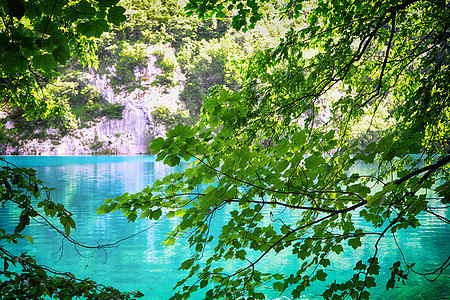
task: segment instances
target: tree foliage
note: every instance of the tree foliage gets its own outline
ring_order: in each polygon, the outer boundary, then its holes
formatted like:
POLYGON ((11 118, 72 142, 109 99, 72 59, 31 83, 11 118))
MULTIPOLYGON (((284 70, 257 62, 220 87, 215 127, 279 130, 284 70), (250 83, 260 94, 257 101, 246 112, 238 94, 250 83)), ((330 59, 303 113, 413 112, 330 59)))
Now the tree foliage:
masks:
MULTIPOLYGON (((45 118, 61 108, 56 105, 64 105, 49 98, 43 87, 57 75, 55 68, 65 64, 71 55, 77 55, 84 65, 96 66, 95 49, 95 40, 105 31, 109 30, 110 24, 118 24, 125 20, 124 8, 118 5, 118 0, 43 1, 1 0, 0 5, 0 100, 2 106, 18 107, 22 118, 39 117, 45 118)), ((44 299, 48 297, 59 299, 72 299, 79 296, 85 299, 132 299, 143 296, 138 292, 123 293, 114 288, 101 285, 89 279, 79 279, 69 272, 61 272, 40 264, 32 257, 24 252, 20 254, 9 251, 7 244, 16 244, 21 239, 26 239, 33 244, 33 237, 24 234, 24 229, 35 219, 40 219, 69 241, 83 247, 87 247, 70 238, 70 232, 77 227, 71 215, 63 205, 53 202, 50 196, 52 189, 47 187, 37 178, 35 170, 16 167, 0 157, 0 209, 4 210, 14 207, 17 212, 17 224, 12 231, 2 225, 0 229, 0 259, 3 263, 0 272, 0 294, 2 299, 44 299), (63 230, 50 221, 53 217, 59 222, 63 230)))
POLYGON ((2 101, 22 107, 27 115, 34 116, 41 116, 46 114, 52 106, 46 101, 41 89, 43 83, 56 75, 54 68, 60 65, 64 65, 73 53, 80 58, 83 65, 89 65, 95 67, 97 63, 95 53, 96 48, 95 41, 102 33, 109 30, 110 23, 117 24, 125 20, 124 8, 117 5, 118 0, 91 1, 31 1, 10 0, 1 2, 0 45, 0 66, 1 78, 0 93, 2 101))
POLYGON ((58 113, 54 115, 32 118, 24 118, 24 110, 20 107, 13 107, 8 109, 8 115, 1 121, 5 123, 10 121, 14 126, 8 129, 4 129, 5 135, 9 137, 13 144, 20 140, 24 141, 35 138, 44 140, 47 139, 57 140, 74 129, 90 127, 89 125, 100 120, 100 118, 105 117, 109 119, 122 119, 122 114, 124 106, 120 104, 109 103, 97 89, 91 84, 92 80, 92 76, 80 71, 72 72, 65 69, 64 76, 60 76, 44 87, 43 91, 47 93, 47 100, 52 102, 58 107, 58 113), (47 134, 51 127, 56 134, 47 134))
MULTIPOLYGON (((186 237, 195 254, 180 265, 187 272, 172 299, 189 299, 198 289, 204 289, 208 299, 264 299, 262 286, 271 285, 274 290, 297 297, 316 281, 324 281, 330 271, 330 255, 369 245, 369 236, 375 236, 370 259, 355 264, 348 277, 327 287, 322 296, 327 299, 369 299, 371 287, 376 286, 375 277, 380 274, 380 243, 389 235, 395 235, 399 231, 420 226, 417 215, 427 214, 448 224, 438 209, 446 209, 450 201, 449 164, 449 48, 450 8, 445 1, 339 1, 289 1, 278 7, 278 17, 302 20, 304 25, 291 28, 275 47, 258 52, 240 64, 241 87, 237 92, 215 87, 204 100, 200 120, 196 125, 178 125, 168 132, 167 137, 154 140, 150 147, 166 165, 175 166, 182 160, 193 160, 192 166, 181 173, 173 173, 137 194, 110 199, 98 210, 100 214, 121 209, 131 221, 141 218, 159 219, 166 210, 168 217, 181 217, 178 226, 169 235, 165 243, 172 246, 179 237, 186 237), (376 114, 382 106, 390 107, 389 116, 393 125, 379 133, 382 139, 360 150, 351 136, 352 127, 364 116, 376 114), (299 269, 291 274, 261 272, 257 264, 269 254, 287 251, 299 260, 299 269), (276 221, 263 212, 282 208, 286 212, 296 212, 297 219, 290 223, 278 212, 276 221), (229 221, 214 235, 216 211, 229 210, 229 221), (352 173, 351 168, 361 163, 375 165, 375 170, 369 174, 352 173), (223 263, 229 259, 241 262, 234 270, 224 270, 223 263), (358 216, 366 220, 373 228, 359 228, 354 220, 358 216)), ((261 18, 264 1, 233 1, 191 0, 185 8, 201 17, 230 17, 236 29, 251 29, 261 18)), ((421 274, 416 267, 401 259, 389 269, 392 277, 385 283, 387 290, 393 288, 398 279, 407 279, 409 271, 421 274)), ((433 271, 422 275, 440 275, 448 266, 449 258, 433 271)))
MULTIPOLYGON (((226 19, 212 19, 200 20, 195 17, 186 17, 182 4, 175 1, 166 1, 146 0, 144 1, 121 1, 120 5, 125 8, 126 21, 102 34, 98 43, 91 45, 79 45, 86 47, 85 55, 90 51, 90 57, 94 62, 94 52, 98 57, 98 68, 94 74, 108 79, 115 92, 119 93, 125 91, 130 92, 136 89, 147 90, 147 76, 137 76, 146 72, 152 56, 158 56, 155 66, 161 69, 161 74, 152 82, 152 86, 168 88, 180 85, 184 86, 180 99, 190 111, 190 118, 197 120, 202 101, 210 87, 224 84, 233 89, 234 85, 230 70, 226 68, 234 59, 253 53, 255 48, 265 47, 280 36, 280 30, 284 30, 284 22, 272 22, 266 19, 254 29, 244 34, 238 33, 229 26, 230 22, 226 19), (180 81, 180 71, 186 77, 186 81, 180 81)), ((81 118, 77 128, 89 127, 87 122, 96 117, 89 108, 87 114, 75 103, 74 98, 92 98, 93 90, 84 87, 92 83, 93 70, 85 68, 77 57, 71 55, 64 66, 58 68, 51 81, 38 77, 40 89, 33 89, 42 101, 37 101, 48 109, 46 115, 34 111, 31 106, 28 111, 11 103, 8 113, 21 119, 24 112, 31 115, 26 122, 19 120, 15 123, 32 122, 34 129, 28 134, 22 135, 21 139, 36 137, 51 139, 59 136, 46 134, 48 126, 56 127, 63 134, 77 127, 75 118, 81 118), (42 119, 48 116, 47 121, 36 123, 30 120, 33 115, 42 119), (65 100, 67 95, 70 99, 68 106, 65 100)), ((19 136, 12 129, 2 133, 11 139, 19 136)), ((98 101, 101 107, 105 106, 103 101, 98 101)), ((98 106, 94 100, 94 109, 98 106)))

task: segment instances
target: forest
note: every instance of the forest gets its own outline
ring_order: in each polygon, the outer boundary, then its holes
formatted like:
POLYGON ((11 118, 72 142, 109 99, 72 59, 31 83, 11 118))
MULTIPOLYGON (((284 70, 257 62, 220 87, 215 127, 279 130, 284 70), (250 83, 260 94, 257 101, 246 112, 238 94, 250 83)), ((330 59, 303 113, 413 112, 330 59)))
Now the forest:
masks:
MULTIPOLYGON (((203 100, 207 94, 209 89, 215 86, 225 86, 232 90, 238 90, 240 78, 237 70, 240 60, 250 56, 260 50, 274 46, 292 24, 300 22, 294 19, 280 20, 270 19, 276 9, 273 5, 265 7, 265 18, 252 29, 245 32, 238 31, 231 26, 231 21, 219 18, 201 19, 194 17, 187 17, 180 3, 173 1, 162 2, 156 1, 131 1, 120 3, 126 10, 126 20, 100 36, 97 42, 91 46, 96 61, 88 69, 77 56, 70 57, 64 65, 57 66, 49 59, 49 67, 54 66, 58 73, 52 82, 40 81, 42 92, 53 104, 51 116, 23 118, 27 114, 21 106, 4 106, 0 121, 0 141, 19 147, 34 139, 41 140, 50 139, 55 146, 61 138, 77 129, 88 128, 106 118, 107 120, 122 119, 124 104, 108 102, 94 84, 94 76, 105 76, 116 94, 149 89, 141 83, 150 75, 136 76, 140 70, 145 70, 151 55, 157 58, 155 64, 162 72, 151 82, 152 86, 166 88, 183 85, 178 99, 171 100, 181 102, 177 109, 171 109, 163 105, 157 106, 152 113, 156 123, 164 125, 166 129, 174 127, 178 123, 195 123, 198 119, 203 100), (177 82, 177 72, 182 74, 184 80, 177 82)), ((376 115, 364 118, 353 126, 353 138, 366 145, 380 137, 379 132, 389 126, 385 121, 390 108, 387 104, 378 109, 376 115)), ((325 119, 330 112, 324 111, 325 119)))
MULTIPOLYGON (((77 128, 82 128, 101 118, 121 118, 123 106, 110 103, 90 84, 89 73, 107 74, 116 94, 145 88, 136 74, 153 55, 161 72, 151 84, 164 88, 182 85, 180 111, 171 111, 163 106, 154 111, 155 120, 166 125, 166 135, 151 140, 147 151, 168 166, 175 167, 186 161, 192 163, 185 170, 173 172, 137 193, 127 193, 107 200, 97 210, 99 216, 119 211, 130 221, 172 219, 177 222, 163 243, 174 248, 178 240, 186 240, 193 253, 179 266, 186 274, 176 285, 171 299, 194 299, 199 292, 207 299, 267 299, 264 293, 266 287, 292 299, 299 299, 310 286, 325 281, 332 272, 330 257, 352 250, 368 250, 369 256, 356 262, 342 278, 327 285, 319 295, 325 299, 369 299, 373 288, 381 284, 387 292, 406 282, 413 273, 432 282, 448 274, 450 255, 434 266, 418 266, 407 258, 411 254, 396 244, 401 256, 391 266, 381 263, 383 241, 429 225, 418 220, 424 215, 448 227, 450 142, 450 68, 450 5, 442 0, 357 1, 195 0, 183 2, 150 0, 44 1, 0 0, 0 94, 2 103, 1 144, 36 138, 36 127, 59 128, 55 139, 77 128), (298 261, 298 268, 289 274, 260 269, 261 262, 273 253, 287 253, 298 261), (227 214, 227 224, 215 229, 216 216, 223 211, 227 214), (373 166, 367 175, 351 172, 360 164, 373 166), (364 219, 370 226, 358 226, 357 218, 364 219), (378 279, 384 269, 389 273, 388 278, 378 279), (229 261, 235 262, 232 269, 222 267, 229 261), (181 72, 185 79, 177 82, 176 72, 181 72), (287 218, 285 213, 295 213, 295 220, 287 218), (13 122, 15 127, 7 128, 6 122, 13 122)), ((131 299, 145 297, 140 291, 127 292, 41 265, 31 255, 12 253, 3 246, 25 238, 33 244, 33 237, 22 232, 36 219, 46 222, 60 235, 72 243, 77 243, 70 235, 77 225, 70 211, 52 199, 52 189, 39 179, 33 169, 18 168, 2 156, 0 172, 1 209, 12 205, 18 208, 17 224, 11 232, 0 226, 0 256, 5 266, 0 271, 0 294, 6 299, 43 299, 47 297, 59 299, 131 299)))

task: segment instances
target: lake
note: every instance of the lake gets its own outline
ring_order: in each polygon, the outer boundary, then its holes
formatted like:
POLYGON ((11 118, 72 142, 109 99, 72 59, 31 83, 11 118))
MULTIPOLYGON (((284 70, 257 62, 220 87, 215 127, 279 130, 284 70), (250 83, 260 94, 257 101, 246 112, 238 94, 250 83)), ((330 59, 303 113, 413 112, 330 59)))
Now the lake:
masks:
MULTIPOLYGON (((128 223, 125 217, 119 212, 98 216, 96 210, 103 202, 105 198, 112 198, 126 192, 133 193, 141 190, 174 170, 180 171, 189 164, 185 163, 173 169, 155 161, 156 156, 86 156, 48 157, 16 156, 4 158, 18 166, 34 168, 46 186, 56 188, 52 193, 52 200, 63 204, 73 213, 78 229, 70 234, 74 239, 89 245, 93 245, 119 242, 116 247, 101 251, 88 250, 74 247, 43 224, 33 221, 25 233, 33 236, 34 246, 25 241, 15 245, 6 245, 10 251, 27 251, 41 263, 60 271, 70 272, 81 278, 88 277, 104 285, 112 285, 124 291, 139 290, 145 294, 144 299, 167 300, 172 293, 172 287, 183 277, 184 272, 178 270, 181 263, 188 258, 191 251, 183 240, 178 241, 175 246, 167 247, 160 245, 166 234, 176 226, 177 219, 164 220, 159 222, 139 218, 135 223, 128 223)), ((423 215, 420 219, 422 226, 417 230, 404 231, 397 235, 397 241, 405 254, 409 264, 415 263, 417 271, 425 272, 438 268, 448 257, 450 252, 449 225, 429 215, 423 215)), ((378 287, 370 290, 374 299, 449 299, 450 273, 447 269, 436 281, 429 281, 420 276, 411 273, 406 285, 398 284, 395 289, 386 293, 385 286, 389 275, 385 272, 377 279, 378 287)), ((352 274, 353 264, 361 259, 366 259, 372 255, 373 247, 369 243, 356 251, 351 248, 345 250, 341 255, 332 257, 332 273, 328 276, 327 281, 311 287, 301 299, 319 299, 324 287, 335 280, 342 281, 352 274)), ((261 263, 261 269, 284 273, 295 272, 299 262, 286 251, 266 257, 261 263)), ((387 238, 381 243, 379 257, 382 267, 391 267, 394 261, 401 260, 401 254, 395 245, 394 238, 387 238)), ((0 224, 12 230, 17 223, 12 217, 15 211, 12 207, 8 207, 0 213, 0 224)), ((265 292, 268 299, 290 299, 288 294, 278 295, 268 286, 265 292)), ((227 210, 223 209, 216 225, 217 231, 227 219, 227 210)), ((368 226, 363 220, 356 218, 359 226, 368 226)), ((449 219, 450 215, 448 208, 444 215, 449 219)), ((368 167, 361 165, 360 173, 368 167)), ((204 299, 199 294, 195 299, 204 299)))

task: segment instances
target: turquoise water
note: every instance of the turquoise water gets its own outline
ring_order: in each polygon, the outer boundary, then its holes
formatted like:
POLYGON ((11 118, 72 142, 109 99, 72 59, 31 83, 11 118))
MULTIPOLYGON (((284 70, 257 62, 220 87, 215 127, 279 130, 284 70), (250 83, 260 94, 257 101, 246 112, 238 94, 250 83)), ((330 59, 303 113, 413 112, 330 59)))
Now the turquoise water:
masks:
MULTIPOLYGON (((52 193, 52 199, 63 204, 73 213, 78 229, 71 234, 74 239, 89 245, 114 243, 135 234, 139 234, 120 242, 116 246, 105 251, 97 251, 78 248, 64 241, 46 226, 34 221, 25 233, 33 236, 35 244, 32 246, 26 241, 8 249, 14 251, 26 251, 35 256, 39 262, 61 271, 69 271, 82 278, 87 277, 105 285, 112 285, 124 291, 139 290, 145 294, 144 299, 152 299, 159 300, 168 299, 172 293, 172 288, 185 274, 177 268, 191 253, 183 239, 174 246, 166 247, 160 245, 167 233, 176 226, 176 218, 159 222, 141 219, 131 224, 118 212, 107 215, 98 216, 95 211, 103 202, 105 198, 111 198, 127 192, 137 192, 174 170, 156 161, 154 156, 81 156, 79 157, 5 157, 18 166, 31 167, 37 170, 38 176, 47 186, 57 188, 52 193)), ((416 263, 416 270, 424 272, 429 271, 441 265, 450 255, 449 226, 428 215, 420 219, 422 225, 419 230, 408 231, 398 235, 397 240, 406 256, 408 263, 416 263)), ((440 278, 433 282, 428 281, 412 273, 405 287, 401 283, 393 290, 386 292, 384 287, 389 275, 385 272, 377 282, 380 287, 370 290, 374 299, 449 299, 450 273, 448 269, 440 278)), ((335 280, 340 281, 347 280, 353 273, 353 264, 361 259, 366 259, 373 254, 373 247, 369 237, 358 251, 346 249, 342 255, 332 257, 332 272, 325 282, 310 288, 302 299, 319 299, 324 287, 335 280)), ((261 262, 260 268, 288 274, 295 272, 300 263, 286 251, 270 256, 261 262)), ((400 251, 396 248, 393 238, 388 238, 380 246, 380 259, 382 266, 391 266, 394 261, 401 260, 400 251)), ((0 225, 12 228, 17 220, 12 219, 15 211, 10 207, 0 213, 0 225)), ((218 230, 227 219, 227 209, 220 212, 214 227, 218 230)), ((272 291, 269 285, 264 291, 268 299, 290 299, 272 291)), ((355 218, 360 226, 367 226, 361 219, 355 218)), ((184 164, 174 169, 180 171, 188 164, 184 164)), ((287 216, 295 219, 295 212, 287 216)), ((448 209, 445 213, 448 219, 450 214, 448 209)), ((204 298, 200 295, 194 299, 204 298)))

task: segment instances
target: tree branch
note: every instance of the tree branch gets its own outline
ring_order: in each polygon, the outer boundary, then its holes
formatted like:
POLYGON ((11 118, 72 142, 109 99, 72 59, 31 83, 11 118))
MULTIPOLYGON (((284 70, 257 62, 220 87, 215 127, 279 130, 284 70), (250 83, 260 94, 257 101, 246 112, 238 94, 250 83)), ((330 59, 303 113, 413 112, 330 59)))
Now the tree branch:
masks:
POLYGON ((404 182, 413 177, 421 173, 426 172, 428 172, 420 179, 419 184, 421 183, 427 178, 435 171, 446 164, 450 162, 450 155, 443 158, 436 163, 422 168, 415 171, 395 181, 394 182, 395 185, 399 185, 404 182))
POLYGON ((379 93, 382 88, 382 83, 384 74, 389 56, 389 53, 392 46, 392 42, 395 34, 395 27, 396 11, 394 11, 391 16, 392 20, 391 28, 391 32, 386 51, 379 79, 378 85, 376 89, 376 94, 380 94, 379 93))

